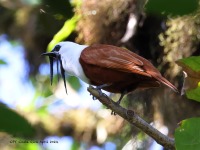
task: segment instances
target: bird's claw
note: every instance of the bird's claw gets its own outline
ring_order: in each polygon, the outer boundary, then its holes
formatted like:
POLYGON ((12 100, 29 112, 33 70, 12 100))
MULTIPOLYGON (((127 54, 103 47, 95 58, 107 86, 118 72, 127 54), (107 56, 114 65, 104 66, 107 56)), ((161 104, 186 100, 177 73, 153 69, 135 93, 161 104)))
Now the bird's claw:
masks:
POLYGON ((94 96, 92 96, 93 101, 94 100, 96 100, 98 99, 94 96))
MULTIPOLYGON (((117 115, 112 109, 111 114, 112 115, 116 116, 117 115)), ((118 102, 114 102, 118 105, 120 105, 120 100, 116 101, 118 102)))
MULTIPOLYGON (((104 93, 102 92, 100 88, 96 87, 97 88, 93 88, 96 89, 98 92, 100 97, 104 96, 105 97, 109 97, 104 93)), ((96 100, 98 99, 90 93, 90 95, 92 95, 92 99, 95 100, 96 100)))
POLYGON ((95 96, 90 93, 90 95, 92 95, 92 99, 94 100, 98 100, 97 99, 95 96))
POLYGON ((113 111, 111 111, 111 115, 112 115, 116 116, 117 114, 113 111))

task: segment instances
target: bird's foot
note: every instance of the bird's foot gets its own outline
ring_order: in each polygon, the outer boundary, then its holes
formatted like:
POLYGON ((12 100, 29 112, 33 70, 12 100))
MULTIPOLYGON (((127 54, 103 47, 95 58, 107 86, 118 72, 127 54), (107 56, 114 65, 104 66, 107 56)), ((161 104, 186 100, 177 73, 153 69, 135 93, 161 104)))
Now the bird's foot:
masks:
MULTIPOLYGON (((98 92, 100 97, 102 96, 109 97, 104 93, 102 92, 102 88, 110 85, 104 84, 99 86, 98 86, 95 88, 93 89, 96 89, 98 92)), ((96 100, 98 99, 94 96, 92 96, 93 101, 94 100, 96 100)), ((90 95, 91 95, 91 94, 90 93, 90 95)))
MULTIPOLYGON (((126 94, 125 90, 124 93, 123 91, 119 99, 116 103, 116 104, 120 106, 121 101, 125 94, 126 94)), ((115 115, 117 114, 113 111, 111 111, 111 115, 115 115)))
POLYGON ((111 111, 111 115, 112 115, 116 116, 117 114, 113 111, 111 111))
MULTIPOLYGON (((112 109, 111 114, 112 115, 116 116, 117 115, 112 109)), ((120 101, 122 100, 117 100, 119 101, 115 102, 117 105, 120 105, 120 101)))
POLYGON ((90 93, 90 95, 92 95, 92 99, 95 100, 96 100, 98 99, 90 93))

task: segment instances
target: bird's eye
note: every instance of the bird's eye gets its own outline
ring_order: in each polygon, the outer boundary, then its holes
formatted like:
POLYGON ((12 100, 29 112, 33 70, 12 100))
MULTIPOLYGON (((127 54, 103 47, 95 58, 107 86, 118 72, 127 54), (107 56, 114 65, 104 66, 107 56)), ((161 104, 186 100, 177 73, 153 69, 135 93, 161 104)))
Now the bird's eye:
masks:
POLYGON ((54 49, 54 51, 59 51, 61 47, 60 45, 56 45, 54 49))

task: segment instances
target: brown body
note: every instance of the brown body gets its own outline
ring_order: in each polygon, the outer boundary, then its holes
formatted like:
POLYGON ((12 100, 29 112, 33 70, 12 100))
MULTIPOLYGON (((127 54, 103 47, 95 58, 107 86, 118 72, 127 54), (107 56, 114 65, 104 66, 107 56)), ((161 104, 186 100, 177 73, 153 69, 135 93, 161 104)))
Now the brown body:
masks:
POLYGON ((142 57, 128 50, 114 46, 108 45, 104 45, 98 44, 100 45, 96 45, 90 46, 84 49, 81 54, 80 59, 80 63, 87 78, 90 80, 91 84, 98 86, 105 84, 111 85, 104 88, 103 89, 110 92, 115 93, 131 92, 137 88, 145 88, 158 87, 160 86, 160 82, 166 85, 175 91, 178 91, 174 85, 173 85, 160 74, 160 73, 149 61, 142 57))

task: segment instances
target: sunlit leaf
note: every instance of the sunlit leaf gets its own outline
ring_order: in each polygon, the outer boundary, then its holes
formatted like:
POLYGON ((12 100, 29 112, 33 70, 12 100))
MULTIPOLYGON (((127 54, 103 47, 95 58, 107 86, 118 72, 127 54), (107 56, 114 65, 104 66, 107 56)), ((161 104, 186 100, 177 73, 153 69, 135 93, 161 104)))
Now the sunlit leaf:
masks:
POLYGON ((188 119, 181 122, 180 127, 177 128, 175 132, 175 142, 176 150, 199 150, 200 148, 200 118, 190 118, 192 119, 188 119))
POLYGON ((175 16, 185 15, 194 12, 198 7, 198 0, 148 0, 148 1, 145 7, 147 9, 145 9, 147 13, 159 15, 163 15, 168 16, 166 15, 175 16))
POLYGON ((200 101, 200 87, 197 87, 197 88, 190 90, 186 91, 186 94, 187 98, 198 101, 199 103, 200 101))
POLYGON ((75 150, 80 149, 81 144, 77 141, 75 140, 74 139, 72 146, 71 145, 71 150, 75 150))
POLYGON ((21 137, 32 137, 34 134, 34 129, 28 121, 23 117, 14 111, 5 106, 6 105, 0 104, 0 131, 6 132, 14 136, 21 137))
POLYGON ((77 91, 81 88, 81 86, 80 82, 78 78, 73 76, 69 76, 67 79, 67 80, 71 86, 71 87, 77 91))
POLYGON ((37 113, 40 117, 44 117, 44 118, 48 115, 49 115, 47 110, 48 106, 46 105, 43 106, 37 109, 37 113))
MULTIPOLYGON (((200 56, 192 56, 190 57, 178 60, 177 62, 180 66, 186 68, 184 69, 188 69, 188 71, 195 71, 193 72, 197 73, 198 77, 200 76, 200 56)), ((192 72, 191 72, 192 74, 194 73, 192 72)))
MULTIPOLYGON (((13 150, 42 150, 41 146, 39 145, 41 144, 33 143, 29 142, 31 143, 17 143, 17 145, 15 149, 13 150)), ((27 139, 22 140, 24 139, 17 139, 18 142, 26 140, 27 139)))
POLYGON ((53 38, 53 39, 48 45, 47 50, 50 51, 51 51, 56 44, 61 41, 67 38, 74 30, 76 26, 76 24, 79 18, 78 16, 75 16, 73 17, 69 20, 66 21, 64 25, 60 30, 53 38))
POLYGON ((190 57, 178 60, 177 63, 180 67, 181 66, 184 72, 184 75, 185 77, 182 91, 185 92, 186 90, 186 93, 187 97, 191 99, 196 98, 193 100, 198 100, 200 99, 196 97, 199 95, 199 94, 196 92, 200 90, 196 87, 198 87, 200 83, 200 56, 194 56, 190 57))
POLYGON ((5 61, 0 59, 0 65, 4 65, 7 64, 5 61))
POLYGON ((42 94, 39 96, 47 97, 52 95, 53 93, 51 89, 50 88, 46 88, 46 89, 39 93, 42 94))

